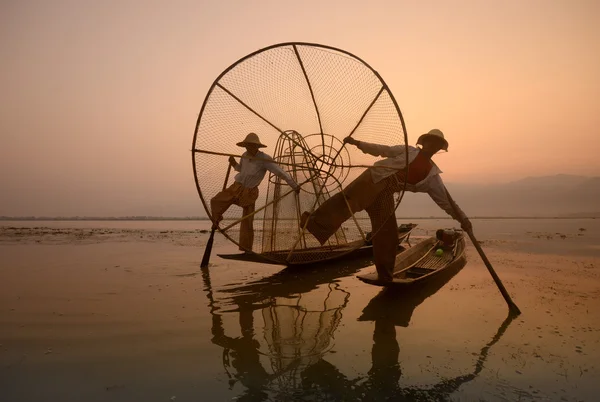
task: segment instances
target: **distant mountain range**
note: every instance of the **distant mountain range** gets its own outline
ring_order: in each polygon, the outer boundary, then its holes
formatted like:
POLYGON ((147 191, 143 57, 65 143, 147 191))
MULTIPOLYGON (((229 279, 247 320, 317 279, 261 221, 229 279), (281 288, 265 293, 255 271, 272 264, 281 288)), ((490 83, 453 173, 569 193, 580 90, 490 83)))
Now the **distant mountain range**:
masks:
MULTIPOLYGON (((560 174, 551 176, 529 177, 509 183, 493 184, 446 183, 449 192, 466 214, 470 217, 600 217, 600 177, 591 177, 560 174)), ((134 212, 135 216, 111 216, 99 218, 93 215, 77 217, 12 217, 0 216, 0 220, 29 219, 75 219, 82 220, 99 219, 112 220, 116 219, 133 220, 206 219, 201 203, 196 194, 191 191, 185 194, 173 195, 169 200, 161 199, 153 199, 148 203, 126 209, 134 212)), ((396 215, 400 218, 435 217, 447 217, 446 213, 433 202, 427 194, 418 194, 407 192, 404 197, 396 215)))
MULTIPOLYGON (((489 185, 483 184, 447 183, 447 188, 457 203, 468 216, 510 217, 600 217, 600 177, 590 177, 560 174, 560 175, 537 177, 529 177, 513 182, 489 185)), ((444 212, 425 194, 416 194, 407 192, 398 211, 398 216, 414 217, 431 216, 445 216, 444 212)))

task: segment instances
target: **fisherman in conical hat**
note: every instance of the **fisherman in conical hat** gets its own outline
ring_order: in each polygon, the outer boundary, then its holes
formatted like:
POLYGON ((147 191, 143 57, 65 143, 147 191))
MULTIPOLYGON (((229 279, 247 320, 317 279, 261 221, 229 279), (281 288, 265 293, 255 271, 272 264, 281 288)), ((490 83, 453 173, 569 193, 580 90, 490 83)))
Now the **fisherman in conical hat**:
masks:
POLYGON ((235 177, 234 182, 231 186, 215 195, 211 200, 211 211, 214 228, 218 224, 226 210, 232 205, 237 205, 243 208, 243 217, 247 217, 241 221, 239 245, 241 250, 248 252, 252 250, 254 234, 253 225, 253 213, 255 209, 255 202, 259 194, 258 188, 264 177, 267 170, 286 181, 296 192, 300 192, 300 186, 293 180, 291 176, 273 161, 272 157, 258 149, 266 147, 260 140, 257 134, 250 132, 243 141, 235 144, 246 149, 238 164, 232 155, 229 159, 229 163, 238 173, 235 177))
POLYGON ((393 193, 401 191, 406 186, 407 191, 428 193, 436 204, 461 224, 463 229, 471 230, 471 223, 462 210, 455 204, 453 208, 440 175, 441 171, 431 159, 433 155, 442 150, 448 151, 448 143, 440 129, 433 129, 418 138, 417 143, 421 148, 408 146, 408 161, 405 145, 389 146, 358 141, 350 137, 344 138, 344 143, 354 145, 367 154, 386 157, 364 172, 341 192, 336 194, 323 203, 311 215, 308 211, 302 214, 301 224, 323 244, 354 213, 364 210, 369 214, 374 235, 372 239, 375 264, 380 281, 391 281, 394 268, 398 239, 397 223, 395 218, 393 193), (407 176, 404 171, 408 162, 409 167, 407 176))

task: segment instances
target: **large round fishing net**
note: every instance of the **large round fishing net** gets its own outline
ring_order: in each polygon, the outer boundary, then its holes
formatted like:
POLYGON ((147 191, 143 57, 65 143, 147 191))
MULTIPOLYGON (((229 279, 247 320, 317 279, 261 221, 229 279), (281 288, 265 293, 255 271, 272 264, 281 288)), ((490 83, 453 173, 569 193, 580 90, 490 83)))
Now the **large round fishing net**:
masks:
MULTIPOLYGON (((245 149, 236 145, 250 133, 255 133, 266 147, 261 149, 302 187, 298 194, 286 182, 269 170, 258 187, 258 196, 252 209, 234 204, 226 210, 218 227, 220 232, 239 246, 242 224, 252 222, 254 236, 250 246, 240 248, 280 263, 290 264, 322 261, 343 255, 367 244, 372 232, 371 221, 365 210, 352 214, 322 245, 301 223, 302 212, 313 213, 321 204, 344 188, 381 158, 364 153, 355 146, 342 143, 347 135, 359 141, 391 146, 403 145, 406 149, 407 137, 401 113, 391 92, 378 73, 357 57, 345 51, 322 45, 302 43, 285 43, 264 48, 239 60, 224 71, 211 86, 200 111, 193 140, 193 165, 197 188, 208 217, 212 219, 211 199, 233 184, 238 172, 228 168, 230 155, 239 163, 245 149)), ((401 200, 404 187, 394 190, 394 206, 380 213, 395 220, 395 209, 401 200)))

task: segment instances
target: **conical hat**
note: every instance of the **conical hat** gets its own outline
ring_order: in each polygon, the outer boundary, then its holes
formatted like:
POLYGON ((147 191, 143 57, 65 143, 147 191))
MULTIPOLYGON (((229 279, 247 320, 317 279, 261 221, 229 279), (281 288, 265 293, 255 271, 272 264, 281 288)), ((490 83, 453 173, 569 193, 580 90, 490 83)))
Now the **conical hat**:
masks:
POLYGON ((259 139, 258 135, 252 132, 250 132, 243 141, 237 143, 238 146, 243 147, 244 147, 250 144, 258 145, 259 148, 266 147, 266 145, 262 144, 259 139))
POLYGON ((441 130, 437 129, 432 129, 427 133, 423 134, 418 138, 417 143, 422 145, 422 139, 426 138, 427 137, 434 137, 440 139, 445 143, 442 147, 443 150, 448 151, 448 142, 444 137, 444 135, 441 130))

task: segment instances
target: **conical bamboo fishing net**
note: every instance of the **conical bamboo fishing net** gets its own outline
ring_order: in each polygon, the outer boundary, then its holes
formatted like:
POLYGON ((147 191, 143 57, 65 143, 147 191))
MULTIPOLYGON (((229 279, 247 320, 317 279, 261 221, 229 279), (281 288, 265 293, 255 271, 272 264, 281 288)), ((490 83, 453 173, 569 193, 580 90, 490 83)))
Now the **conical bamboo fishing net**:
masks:
MULTIPOLYGON (((378 74, 360 59, 345 51, 321 45, 302 43, 284 43, 262 49, 239 60, 223 72, 212 85, 199 114, 193 141, 193 165, 197 188, 208 217, 212 219, 211 199, 226 187, 232 185, 238 172, 232 170, 225 184, 229 157, 234 156, 238 162, 245 149, 235 145, 251 132, 255 132, 266 147, 261 149, 268 155, 302 187, 297 195, 287 182, 268 171, 258 187, 259 195, 251 216, 244 216, 241 206, 233 205, 223 214, 218 230, 239 246, 240 227, 243 221, 253 217, 254 237, 252 248, 245 248, 275 261, 292 264, 320 261, 343 255, 363 245, 368 233, 372 231, 370 220, 365 210, 355 213, 322 245, 299 224, 303 211, 313 212, 327 199, 336 194, 380 158, 366 154, 355 147, 342 142, 347 135, 360 141, 388 145, 406 145, 407 137, 402 115, 390 90, 378 74)), ((404 191, 396 189, 395 208, 401 200, 404 191)))

